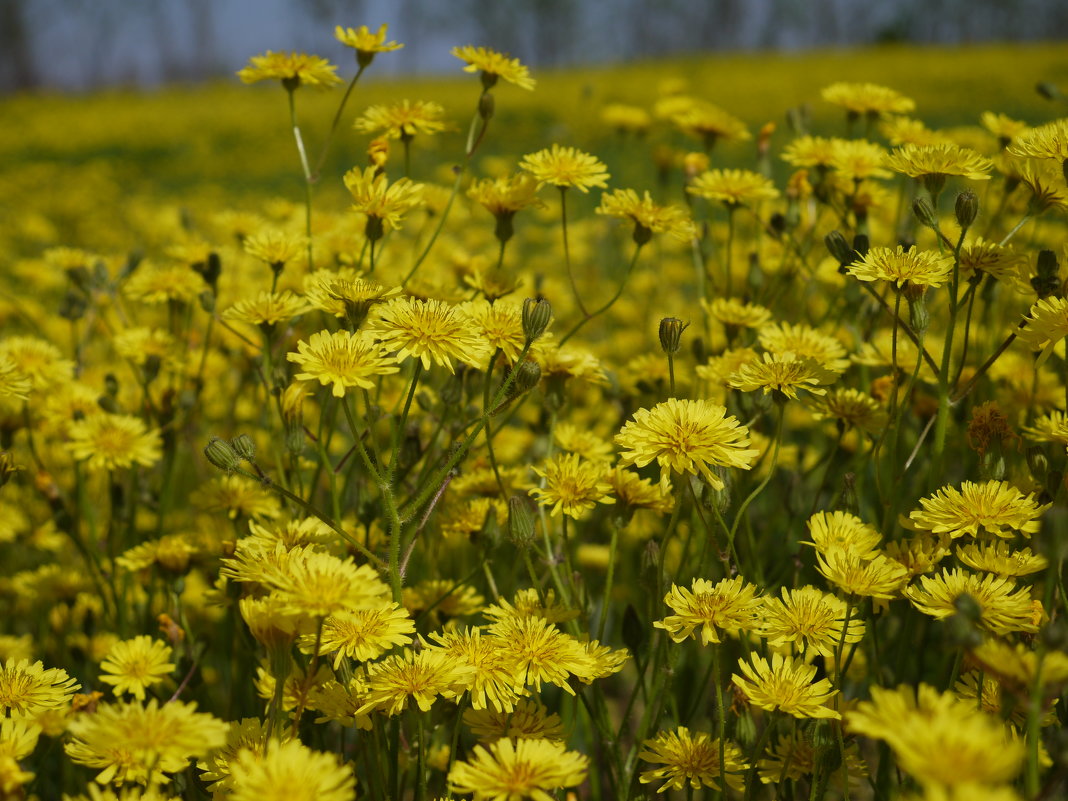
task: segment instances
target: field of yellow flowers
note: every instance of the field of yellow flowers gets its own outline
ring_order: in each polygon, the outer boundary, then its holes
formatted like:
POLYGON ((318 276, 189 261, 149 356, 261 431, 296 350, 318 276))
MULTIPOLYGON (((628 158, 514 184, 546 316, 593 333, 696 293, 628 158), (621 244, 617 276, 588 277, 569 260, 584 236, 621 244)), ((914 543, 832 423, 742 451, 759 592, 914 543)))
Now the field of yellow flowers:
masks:
POLYGON ((1018 801, 1061 798, 1068 788, 1066 560, 1068 553, 1068 227, 1068 67, 1058 47, 740 56, 537 75, 516 59, 483 47, 456 46, 457 79, 376 84, 374 70, 399 47, 384 28, 336 29, 352 60, 338 66, 310 53, 270 52, 252 57, 231 86, 3 100, 0 161, 0 800, 499 801, 670 798, 1018 801))

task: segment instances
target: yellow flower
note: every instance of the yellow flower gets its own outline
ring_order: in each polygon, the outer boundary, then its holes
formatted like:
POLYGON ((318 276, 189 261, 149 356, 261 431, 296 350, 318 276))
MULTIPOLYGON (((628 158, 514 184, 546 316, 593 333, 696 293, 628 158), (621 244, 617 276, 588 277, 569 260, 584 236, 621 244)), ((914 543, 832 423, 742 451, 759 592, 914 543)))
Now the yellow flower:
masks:
POLYGON ((886 150, 881 146, 866 140, 846 140, 836 139, 832 141, 830 166, 834 168, 839 176, 854 183, 849 189, 854 191, 857 182, 865 179, 890 177, 890 173, 883 166, 887 155, 886 150))
POLYGON ((330 554, 311 550, 311 546, 289 552, 290 558, 284 561, 280 572, 272 577, 271 586, 280 602, 282 612, 310 617, 324 617, 342 612, 381 607, 390 590, 369 565, 356 565, 351 558, 343 559, 330 554))
POLYGON ((363 68, 370 64, 377 53, 394 51, 403 48, 403 44, 386 41, 387 31, 387 24, 382 24, 376 33, 371 33, 369 26, 361 26, 357 29, 335 26, 335 38, 344 45, 355 50, 358 65, 363 68))
MULTIPOLYGON (((765 758, 760 760, 758 769, 761 781, 766 784, 778 784, 783 781, 793 781, 812 776, 816 771, 822 758, 814 746, 811 735, 799 733, 780 736, 774 745, 769 745, 765 758)), ((851 794, 861 785, 868 774, 867 765, 858 752, 857 743, 846 745, 846 765, 840 765, 830 775, 826 786, 830 788, 841 788, 844 780, 843 770, 847 770, 851 794)))
POLYGON ((493 87, 499 78, 528 90, 534 90, 535 80, 530 77, 528 68, 521 64, 519 60, 484 47, 467 46, 455 47, 450 51, 452 55, 466 63, 464 72, 479 73, 485 90, 493 87))
POLYGON ((750 469, 760 452, 749 448, 749 431, 732 416, 727 418, 725 408, 704 400, 692 401, 672 398, 649 409, 639 409, 616 437, 616 441, 624 450, 621 455, 621 465, 644 467, 655 459, 661 467, 661 487, 667 487, 672 471, 685 474, 700 474, 715 490, 723 489, 724 483, 712 470, 711 466, 750 469))
POLYGON ((1023 326, 1018 332, 1019 338, 1034 350, 1042 351, 1036 362, 1036 368, 1042 366, 1057 344, 1068 335, 1068 299, 1053 296, 1039 300, 1032 306, 1023 326))
POLYGON ((874 398, 867 394, 855 389, 832 389, 822 396, 810 399, 808 406, 816 419, 832 419, 844 426, 853 426, 875 436, 886 429, 887 413, 885 407, 874 398))
MULTIPOLYGON (((323 654, 335 653, 334 668, 338 670, 345 658, 366 661, 374 659, 395 646, 411 644, 415 628, 409 613, 396 603, 371 608, 340 611, 333 614, 325 620, 322 628, 320 647, 323 654)), ((314 648, 316 635, 308 633, 302 640, 303 649, 309 650, 314 648)))
POLYGON ((948 144, 921 146, 907 145, 893 151, 886 159, 887 166, 897 172, 916 178, 944 177, 949 175, 966 177, 975 180, 989 180, 993 163, 987 158, 970 149, 947 143, 948 144))
POLYGON ((75 460, 86 461, 90 471, 128 469, 135 464, 150 467, 161 458, 161 440, 158 430, 148 430, 143 420, 135 416, 100 412, 73 423, 69 427, 70 442, 66 445, 75 460))
POLYGON ((467 191, 467 196, 481 205, 498 219, 505 218, 510 220, 516 212, 524 208, 544 205, 537 197, 538 181, 530 174, 518 173, 510 176, 484 179, 473 182, 467 191))
POLYGON ((997 635, 1021 632, 1033 632, 1038 628, 1032 621, 1032 605, 1029 587, 1018 587, 1013 580, 988 574, 974 574, 958 569, 944 571, 935 577, 921 576, 918 584, 905 589, 905 594, 917 609, 937 619, 942 619, 958 613, 957 600, 962 596, 968 595, 979 607, 978 625, 997 635))
POLYGON ((263 228, 257 232, 245 238, 242 244, 245 252, 268 265, 275 273, 280 273, 286 264, 293 261, 306 253, 308 243, 303 235, 291 233, 273 228, 263 228))
POLYGON ((932 496, 919 500, 922 509, 912 511, 909 516, 915 529, 954 538, 968 534, 974 537, 989 534, 1010 539, 1018 532, 1028 537, 1039 530, 1038 517, 1050 508, 1050 504, 1040 505, 1031 494, 1024 494, 1007 482, 989 481, 980 483, 964 481, 959 489, 949 486, 943 487, 932 496))
POLYGON ((915 107, 914 101, 893 89, 870 83, 838 82, 824 88, 820 93, 823 100, 843 107, 853 115, 866 115, 877 116, 889 113, 899 114, 911 112, 915 107))
POLYGON ((374 305, 392 298, 400 294, 402 288, 385 286, 365 277, 360 277, 350 271, 319 270, 307 276, 304 281, 305 297, 311 305, 336 317, 345 317, 353 329, 358 328, 374 305))
POLYGON ((805 324, 771 323, 759 329, 758 336, 761 346, 772 354, 780 355, 791 352, 795 357, 811 359, 827 370, 837 373, 844 372, 850 365, 844 345, 836 338, 805 324))
POLYGON ((476 628, 454 629, 430 634, 430 639, 435 643, 433 647, 441 650, 451 658, 470 668, 467 686, 471 708, 476 711, 491 708, 503 713, 513 711, 523 689, 523 677, 516 673, 514 662, 506 656, 499 637, 489 635, 483 636, 483 630, 476 628))
POLYGON ((400 370, 380 345, 374 342, 370 336, 360 333, 353 334, 346 331, 321 331, 311 336, 307 342, 303 340, 298 341, 298 353, 287 353, 287 359, 298 364, 303 371, 295 375, 298 380, 318 380, 323 387, 331 383, 333 397, 343 397, 347 388, 352 387, 371 389, 379 376, 395 373, 400 370))
POLYGON ((710 316, 724 325, 739 328, 760 328, 771 320, 772 314, 770 310, 763 306, 757 304, 745 303, 735 298, 724 298, 720 297, 708 302, 702 299, 701 303, 710 316))
POLYGON ((0 398, 6 397, 21 400, 27 400, 32 386, 30 378, 21 372, 13 361, 4 356, 0 356, 0 398))
POLYGON ((817 570, 829 581, 848 594, 887 600, 897 597, 908 578, 908 572, 904 566, 889 559, 884 554, 877 554, 870 558, 864 558, 851 551, 840 549, 835 549, 825 552, 817 551, 817 570))
POLYGON ((313 751, 298 740, 290 740, 283 743, 273 742, 261 753, 254 749, 243 749, 237 753, 230 767, 233 791, 227 796, 234 801, 355 801, 355 780, 350 766, 339 764, 336 755, 313 751))
POLYGON ((443 118, 445 111, 439 103, 418 100, 414 102, 404 99, 399 103, 388 106, 374 105, 367 108, 361 117, 357 118, 354 124, 354 129, 362 133, 373 134, 380 133, 390 139, 410 139, 416 135, 433 135, 447 129, 443 118))
POLYGON ((170 662, 172 650, 167 644, 146 635, 142 635, 115 643, 108 652, 101 664, 101 682, 114 685, 114 693, 118 696, 129 692, 139 701, 144 701, 146 688, 162 681, 175 670, 176 665, 170 662))
POLYGON ((551 513, 555 517, 562 512, 569 517, 579 520, 598 503, 614 505, 615 499, 609 496, 612 487, 607 481, 607 470, 603 463, 585 461, 576 454, 557 454, 540 467, 533 468, 535 472, 545 480, 545 487, 531 489, 530 494, 536 497, 542 506, 552 506, 551 513))
POLYGON ((628 133, 641 134, 648 130, 652 121, 649 113, 644 108, 620 103, 611 103, 606 105, 601 109, 600 116, 602 122, 619 133, 628 133))
POLYGON ((798 358, 791 352, 781 354, 764 353, 762 361, 754 361, 743 365, 729 377, 729 385, 744 392, 751 392, 761 388, 764 394, 771 392, 778 393, 778 397, 797 399, 798 390, 806 390, 815 395, 821 395, 827 392, 818 385, 832 383, 837 376, 810 358, 798 358))
POLYGON ((638 756, 642 761, 662 766, 640 773, 639 782, 644 784, 666 780, 655 792, 662 793, 669 789, 682 790, 688 785, 694 789, 709 787, 719 791, 721 774, 725 775, 727 785, 737 791, 743 790, 743 775, 749 767, 740 748, 732 742, 723 743, 724 764, 721 772, 720 759, 720 741, 703 732, 690 733, 688 728, 680 726, 673 731, 661 731, 655 738, 645 740, 638 756))
POLYGON ((672 123, 685 133, 699 139, 706 150, 711 150, 719 140, 732 141, 744 141, 753 138, 743 122, 726 111, 709 102, 691 100, 668 115, 672 123))
POLYGON ((808 168, 813 167, 829 167, 833 160, 837 145, 845 140, 806 135, 794 139, 786 145, 781 156, 783 160, 796 167, 808 168))
POLYGON ((840 719, 841 714, 825 705, 838 691, 833 689, 830 681, 825 678, 815 682, 816 666, 775 653, 770 664, 762 657, 754 655, 751 664, 743 659, 738 661, 742 675, 732 674, 732 680, 750 704, 771 711, 778 710, 797 718, 823 718, 840 719))
POLYGON ((938 287, 950 279, 953 268, 953 255, 943 255, 933 251, 918 251, 915 246, 910 246, 906 252, 900 244, 895 250, 885 247, 873 247, 860 259, 847 266, 847 271, 859 280, 871 282, 880 280, 892 282, 899 289, 907 283, 919 287, 938 287))
POLYGON ((552 792, 562 788, 580 785, 585 779, 588 768, 588 758, 577 752, 567 750, 563 743, 546 739, 525 738, 514 741, 503 737, 488 748, 476 745, 469 760, 456 762, 448 774, 448 781, 453 791, 462 794, 472 793, 475 801, 518 801, 529 798, 539 801, 553 801, 552 792))
POLYGON ((336 74, 337 67, 321 57, 297 52, 278 52, 268 51, 264 54, 251 57, 249 64, 236 73, 243 83, 249 84, 265 80, 280 80, 285 88, 291 91, 303 85, 313 86, 319 88, 328 88, 342 81, 336 74))
POLYGON ((1027 132, 1017 136, 1013 144, 1008 147, 1008 152, 1013 155, 1028 158, 1054 159, 1062 162, 1068 159, 1068 119, 1059 119, 1034 128, 1027 132))
POLYGON ((893 116, 883 121, 879 127, 882 133, 893 146, 913 145, 920 146, 927 146, 941 144, 948 142, 947 137, 935 131, 929 130, 922 121, 904 116, 893 116))
POLYGON ((573 676, 587 677, 595 666, 583 646, 579 641, 555 628, 547 619, 536 616, 516 616, 510 615, 497 620, 489 628, 503 654, 506 664, 517 678, 518 689, 528 685, 539 693, 544 682, 556 685, 571 695, 575 694, 568 680, 573 676))
POLYGON ((775 199, 780 195, 772 181, 763 175, 748 170, 732 169, 716 169, 704 172, 696 177, 686 188, 689 193, 711 200, 718 200, 730 207, 753 204, 765 200, 775 199))
MULTIPOLYGON (((795 590, 782 587, 781 598, 765 598, 758 632, 773 646, 795 644, 798 653, 831 656, 842 641, 846 610, 845 602, 812 586, 805 586, 795 590)), ((846 644, 858 643, 863 637, 865 632, 864 622, 855 617, 851 617, 845 639, 846 644)))
POLYGON ((584 193, 592 187, 604 188, 609 177, 604 164, 594 156, 571 147, 562 147, 558 144, 554 144, 549 148, 524 156, 520 163, 521 168, 532 175, 541 184, 550 184, 558 187, 562 190, 573 187, 584 193))
POLYGON ((459 305, 459 309, 468 319, 491 348, 499 351, 509 363, 515 363, 525 344, 525 338, 522 322, 522 307, 515 303, 500 301, 491 303, 484 298, 459 305))
POLYGON ((643 243, 653 234, 666 233, 675 238, 684 241, 690 241, 696 234, 696 227, 685 211, 675 205, 661 206, 655 203, 647 190, 640 198, 634 190, 624 189, 604 193, 595 213, 631 220, 635 224, 634 239, 643 243))
POLYGON ((491 708, 469 709, 464 712, 463 721, 480 743, 490 743, 504 737, 511 739, 542 739, 556 741, 564 741, 564 729, 560 716, 554 713, 550 715, 545 706, 537 699, 524 698, 519 700, 512 711, 499 711, 491 708))
POLYGON ((374 711, 382 711, 391 716, 401 714, 412 702, 423 712, 428 712, 437 697, 456 698, 466 690, 473 670, 462 661, 439 649, 426 649, 416 652, 405 648, 400 654, 389 656, 379 662, 370 663, 367 667, 367 689, 363 706, 358 711, 358 715, 374 711))
POLYGON ((744 581, 740 575, 731 579, 724 579, 715 584, 705 579, 694 579, 691 591, 673 584, 670 592, 664 597, 664 603, 677 613, 653 623, 654 627, 666 630, 673 641, 677 643, 693 636, 699 627, 702 645, 721 642, 721 632, 730 633, 753 630, 757 626, 762 600, 756 596, 756 587, 744 581))
POLYGON ((984 110, 980 116, 980 122, 983 127, 998 138, 1000 147, 1004 148, 1010 145, 1020 136, 1030 131, 1030 127, 1024 122, 1013 119, 1004 114, 984 110))
POLYGON ((387 350, 397 351, 397 362, 412 357, 420 360, 423 369, 429 370, 433 362, 455 373, 453 361, 459 361, 474 367, 483 367, 492 354, 488 343, 480 337, 462 309, 438 300, 422 300, 410 297, 400 297, 382 306, 370 331, 387 350))
POLYGON ((32 663, 25 659, 17 661, 9 658, 0 668, 0 714, 24 717, 31 717, 41 712, 62 708, 68 705, 73 695, 81 686, 63 670, 58 668, 45 669, 40 661, 32 663))
POLYGON ((48 341, 31 336, 11 336, 0 340, 0 357, 12 366, 7 368, 6 374, 10 389, 6 394, 10 397, 23 394, 25 385, 23 379, 29 379, 31 391, 69 382, 73 375, 74 363, 62 357, 61 351, 54 345, 48 341))
POLYGON ((307 312, 311 308, 305 299, 285 289, 282 293, 261 291, 258 296, 240 301, 222 312, 222 319, 260 326, 273 326, 279 322, 288 320, 307 312))
POLYGON ((384 173, 377 172, 375 167, 353 168, 344 175, 343 180, 353 199, 352 209, 367 216, 367 234, 369 238, 379 239, 387 226, 398 229, 405 214, 422 203, 423 185, 404 178, 390 184, 384 173))

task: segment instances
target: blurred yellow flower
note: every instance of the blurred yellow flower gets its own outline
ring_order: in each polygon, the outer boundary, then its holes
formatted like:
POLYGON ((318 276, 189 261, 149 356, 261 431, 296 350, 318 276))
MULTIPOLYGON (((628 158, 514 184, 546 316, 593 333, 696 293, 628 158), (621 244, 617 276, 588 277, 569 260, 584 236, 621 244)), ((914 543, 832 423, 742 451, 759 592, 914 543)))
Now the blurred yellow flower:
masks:
POLYGON ((248 65, 236 73, 243 83, 250 84, 265 80, 280 80, 285 88, 290 91, 304 85, 325 89, 342 82, 336 74, 337 67, 322 57, 296 52, 278 52, 268 51, 264 54, 251 57, 248 65))
POLYGON ((515 59, 487 48, 468 45, 460 47, 455 47, 450 51, 452 55, 466 63, 465 72, 480 73, 483 85, 488 90, 501 78, 524 89, 533 90, 536 82, 530 77, 528 68, 515 59))

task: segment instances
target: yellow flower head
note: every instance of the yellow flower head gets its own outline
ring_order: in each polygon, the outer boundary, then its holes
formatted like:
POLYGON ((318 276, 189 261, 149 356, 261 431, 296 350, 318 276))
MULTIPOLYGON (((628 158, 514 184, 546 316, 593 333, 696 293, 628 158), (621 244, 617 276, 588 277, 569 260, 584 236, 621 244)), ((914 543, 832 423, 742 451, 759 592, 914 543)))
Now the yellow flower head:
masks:
POLYGON ((752 138, 750 132, 741 120, 715 105, 707 102, 690 99, 668 114, 672 123, 687 135, 700 139, 706 150, 710 150, 719 140, 732 141, 744 141, 752 138))
POLYGON ((1014 580, 987 574, 976 574, 957 569, 948 569, 935 576, 919 576, 919 583, 905 589, 905 594, 917 609, 937 619, 942 619, 958 613, 958 599, 966 595, 979 606, 978 626, 998 635, 1035 631, 1037 627, 1032 620, 1032 603, 1029 587, 1017 586, 1014 580))
POLYGON ((295 378, 302 381, 319 381, 322 386, 332 384, 332 394, 336 397, 343 397, 347 388, 352 387, 367 389, 373 388, 378 377, 398 372, 399 368, 379 344, 375 343, 371 337, 362 333, 351 333, 342 330, 333 332, 322 331, 312 335, 306 343, 303 339, 297 343, 298 353, 287 353, 287 359, 303 369, 295 378))
POLYGON ((136 464, 149 467, 155 464, 161 457, 161 438, 157 429, 148 430, 142 419, 131 415, 113 414, 100 412, 73 423, 69 426, 70 442, 66 445, 75 460, 87 462, 89 469, 93 471, 121 469, 131 467, 136 464))
POLYGON ((146 635, 142 635, 131 639, 118 642, 113 645, 101 664, 101 682, 114 685, 114 693, 118 696, 129 692, 139 701, 144 701, 146 688, 162 681, 175 670, 176 665, 169 661, 172 657, 172 648, 165 643, 146 635))
POLYGON ((278 52, 268 51, 264 54, 251 57, 249 64, 236 73, 243 83, 250 84, 265 80, 280 80, 285 88, 290 91, 304 85, 325 89, 342 82, 336 74, 337 67, 321 57, 297 52, 278 52))
POLYGON ((535 467, 534 471, 544 479, 545 488, 535 488, 529 491, 543 506, 552 506, 551 513, 555 517, 562 512, 567 516, 578 520, 598 503, 614 505, 615 499, 609 496, 612 487, 607 481, 607 469, 603 463, 586 461, 576 454, 556 454, 541 467, 535 467))
POLYGON ((1068 159, 1068 118, 1062 118, 1043 125, 1039 126, 1017 136, 1013 144, 1008 147, 1008 152, 1013 155, 1026 158, 1054 159, 1063 162, 1068 159))
POLYGON ((886 281, 893 282, 896 288, 902 288, 906 283, 920 287, 939 287, 950 278, 953 268, 953 255, 943 255, 933 251, 919 251, 912 245, 906 252, 900 244, 895 250, 885 247, 873 247, 860 259, 847 266, 848 273, 863 281, 886 281))
MULTIPOLYGON (((378 658, 381 654, 397 645, 409 645, 416 629, 408 612, 397 604, 391 603, 364 609, 337 612, 326 619, 322 628, 320 648, 323 654, 335 653, 334 668, 338 670, 344 658, 367 661, 378 658)), ((307 634, 302 640, 303 648, 312 650, 315 646, 316 634, 307 634)))
POLYGON ((468 45, 460 47, 455 47, 450 51, 452 55, 466 63, 464 72, 479 73, 485 90, 493 87, 499 78, 528 90, 533 90, 536 82, 530 77, 528 68, 515 59, 487 48, 468 45))
POLYGON ((866 179, 890 177, 890 172, 883 167, 888 152, 878 144, 863 139, 857 140, 850 140, 832 139, 830 166, 835 169, 837 175, 849 181, 857 182, 866 179))
MULTIPOLYGON (((780 598, 765 598, 758 632, 773 646, 794 645, 798 654, 818 654, 824 656, 833 656, 836 649, 842 641, 846 610, 845 602, 812 586, 805 586, 795 590, 783 587, 780 598)), ((864 637, 865 627, 861 620, 851 616, 845 643, 859 642, 864 637)))
POLYGON ((0 666, 0 715, 8 716, 31 717, 46 710, 61 709, 69 704, 71 698, 81 685, 60 668, 45 669, 40 661, 32 663, 25 659, 16 661, 10 658, 0 666))
POLYGON ((279 322, 288 320, 307 312, 311 308, 305 299, 289 291, 279 292, 261 291, 258 296, 242 300, 223 311, 221 317, 226 320, 246 323, 259 326, 273 326, 279 322))
POLYGON ((564 731, 561 717, 554 713, 550 714, 546 708, 539 700, 526 698, 518 701, 512 711, 499 711, 491 708, 469 709, 463 713, 463 722, 471 731, 481 744, 491 743, 505 736, 513 740, 520 739, 543 739, 560 742, 564 741, 564 731))
POLYGON ((655 459, 661 467, 661 485, 667 487, 672 471, 685 474, 700 474, 714 489, 723 489, 724 483, 712 470, 711 466, 750 469, 760 452, 749 448, 749 431, 732 416, 727 418, 725 408, 703 400, 681 400, 672 398, 649 409, 639 409, 631 421, 626 422, 615 440, 624 450, 621 456, 621 466, 635 465, 642 468, 655 459))
POLYGON ((435 102, 418 100, 413 102, 406 99, 390 106, 374 105, 367 108, 361 117, 357 118, 353 127, 361 133, 374 134, 382 133, 386 138, 407 140, 417 135, 433 135, 446 130, 446 124, 443 119, 445 111, 441 105, 435 102))
POLYGON ((400 714, 414 703, 423 712, 427 712, 438 697, 456 698, 467 689, 473 670, 466 663, 442 650, 428 648, 417 652, 408 649, 367 666, 367 690, 359 715, 378 710, 392 716, 400 714))
POLYGON ((367 25, 355 29, 336 26, 335 31, 335 38, 344 45, 355 50, 358 65, 363 68, 370 64, 377 53, 394 51, 403 48, 403 44, 386 41, 387 33, 387 24, 382 24, 376 32, 372 33, 367 25))
POLYGON ((744 392, 751 392, 761 388, 764 394, 771 392, 777 393, 776 397, 796 399, 798 390, 806 390, 815 395, 823 395, 826 391, 819 385, 832 383, 837 376, 812 358, 797 358, 794 353, 787 352, 782 354, 765 353, 762 360, 749 362, 741 366, 729 379, 729 385, 744 392))
POLYGON ((699 628, 702 645, 721 642, 721 634, 752 630, 756 628, 763 601, 756 594, 756 587, 748 583, 739 575, 731 579, 724 579, 715 584, 705 579, 694 579, 691 591, 674 585, 663 601, 676 613, 653 623, 654 627, 666 630, 674 642, 680 642, 694 635, 699 628))
POLYGON ((368 235, 371 236, 373 226, 379 226, 376 238, 380 238, 383 224, 392 228, 399 228, 404 215, 423 203, 423 185, 403 178, 393 183, 389 182, 384 173, 379 173, 373 166, 363 169, 353 168, 344 175, 343 180, 353 199, 352 209, 368 217, 368 235))
POLYGON ((1053 351, 1056 345, 1068 335, 1068 299, 1053 296, 1038 300, 1033 306, 1018 333, 1019 338, 1034 350, 1042 351, 1036 363, 1036 368, 1041 366, 1053 351))
POLYGON ((579 785, 585 781, 589 759, 580 753, 567 750, 563 743, 546 739, 525 738, 514 741, 503 738, 486 748, 476 744, 469 760, 455 763, 449 773, 448 780, 453 791, 462 794, 472 793, 475 801, 518 801, 529 798, 535 801, 550 801, 557 789, 579 785))
POLYGON ((397 351, 397 362, 411 357, 419 359, 423 369, 430 369, 433 362, 454 373, 454 360, 476 367, 484 366, 492 354, 488 343, 478 335, 478 331, 461 309, 438 300, 422 300, 410 297, 400 297, 380 307, 370 331, 388 351, 397 351))
POLYGON ((604 193, 595 213, 631 220, 635 226, 635 240, 644 242, 652 234, 666 233, 675 238, 684 241, 690 241, 696 234, 696 226, 684 210, 674 205, 662 206, 655 203, 649 192, 645 191, 640 198, 635 190, 624 189, 604 193))
POLYGON ((870 395, 855 389, 832 389, 822 396, 810 400, 809 407, 816 419, 831 419, 846 427, 852 426, 873 435, 881 433, 885 428, 887 420, 886 408, 870 395))
POLYGON ((909 113, 914 110, 915 104, 913 100, 890 88, 870 83, 837 82, 826 87, 821 92, 821 96, 824 101, 843 107, 852 114, 877 116, 890 113, 897 114, 909 113))
POLYGON ((1040 529, 1038 519, 1051 505, 1040 505, 1031 494, 1024 494, 1007 482, 989 481, 980 483, 965 481, 958 489, 951 486, 943 487, 932 496, 919 500, 921 509, 911 512, 909 516, 912 524, 916 529, 938 535, 956 538, 969 534, 973 537, 989 535, 1011 539, 1018 532, 1028 537, 1040 529))
POLYGON ((886 159, 886 164, 895 171, 916 178, 926 178, 930 176, 962 176, 974 180, 988 180, 994 164, 987 158, 970 149, 947 143, 927 146, 906 145, 893 151, 886 159))
POLYGON ((479 628, 453 629, 429 635, 437 648, 470 669, 467 688, 472 709, 477 710, 492 708, 500 712, 513 711, 522 691, 522 677, 516 675, 513 662, 507 658, 499 637, 487 635, 479 628))
POLYGON ((642 772, 639 777, 640 784, 665 781, 655 792, 662 793, 669 789, 682 790, 688 785, 695 790, 705 786, 720 791, 721 774, 725 775, 727 786, 739 792, 744 787, 743 776, 748 767, 741 749, 733 743, 727 742, 723 744, 724 765, 721 772, 720 759, 720 741, 703 732, 691 733, 688 728, 679 726, 675 731, 661 731, 655 738, 644 741, 639 756, 642 761, 661 766, 642 772))
POLYGON ((497 218, 506 217, 510 219, 518 211, 531 206, 543 206, 542 202, 537 198, 538 182, 532 175, 521 173, 504 177, 482 179, 474 182, 467 191, 467 196, 481 205, 497 218))
POLYGON ((758 173, 747 170, 733 169, 717 169, 704 172, 696 177, 686 188, 689 193, 708 199, 721 201, 729 207, 754 204, 763 200, 770 200, 778 197, 779 193, 770 179, 758 173))
POLYGON ((847 594, 889 600, 898 596, 908 578, 908 571, 904 566, 880 553, 870 558, 864 558, 851 551, 840 549, 825 551, 817 551, 817 570, 830 582, 847 594))
POLYGON ((234 801, 281 801, 285 799, 315 799, 319 801, 352 801, 355 797, 355 780, 350 766, 339 764, 336 755, 314 751, 295 739, 282 742, 270 741, 270 747, 264 750, 249 748, 238 751, 230 765, 232 792, 227 796, 234 801))
POLYGON ((558 144, 554 144, 549 148, 524 156, 520 163, 521 168, 529 173, 541 184, 551 184, 562 190, 573 187, 584 193, 592 187, 606 187, 609 176, 603 163, 592 155, 571 147, 562 147, 558 144))
POLYGON ((753 655, 751 664, 743 659, 738 661, 742 675, 732 674, 732 680, 750 704, 771 711, 778 710, 797 718, 821 718, 840 719, 841 715, 826 705, 838 691, 833 689, 830 681, 825 678, 815 682, 816 666, 786 657, 780 653, 773 653, 771 664, 761 656, 753 655))

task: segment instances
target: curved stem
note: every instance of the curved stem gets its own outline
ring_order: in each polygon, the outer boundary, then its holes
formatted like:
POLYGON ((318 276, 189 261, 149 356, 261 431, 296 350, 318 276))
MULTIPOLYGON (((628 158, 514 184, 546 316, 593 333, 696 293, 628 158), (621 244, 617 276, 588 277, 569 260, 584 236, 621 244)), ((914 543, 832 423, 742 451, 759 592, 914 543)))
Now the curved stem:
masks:
POLYGON ((568 186, 560 186, 561 219, 563 248, 567 273, 571 288, 578 306, 587 321, 591 316, 585 307, 574 276, 570 254, 567 220, 567 207, 566 200, 568 186))
MULTIPOLYGON (((773 453, 768 473, 761 482, 746 498, 739 509, 728 535, 728 546, 733 549, 735 536, 739 525, 744 516, 747 509, 752 502, 765 488, 773 476, 777 465, 781 442, 784 419, 785 403, 780 403, 776 427, 773 453)), ((757 554, 753 554, 754 559, 757 554)))
POLYGON ((317 181, 328 154, 334 136, 344 109, 351 94, 357 82, 362 75, 365 69, 365 65, 360 65, 357 72, 348 85, 332 121, 330 129, 328 133, 318 160, 317 160, 312 180, 317 181))
POLYGON ((560 340, 559 345, 563 345, 589 321, 602 314, 612 307, 622 294, 630 276, 636 265, 643 245, 637 244, 630 262, 625 273, 618 286, 616 291, 609 301, 592 312, 584 312, 584 317, 560 340))

